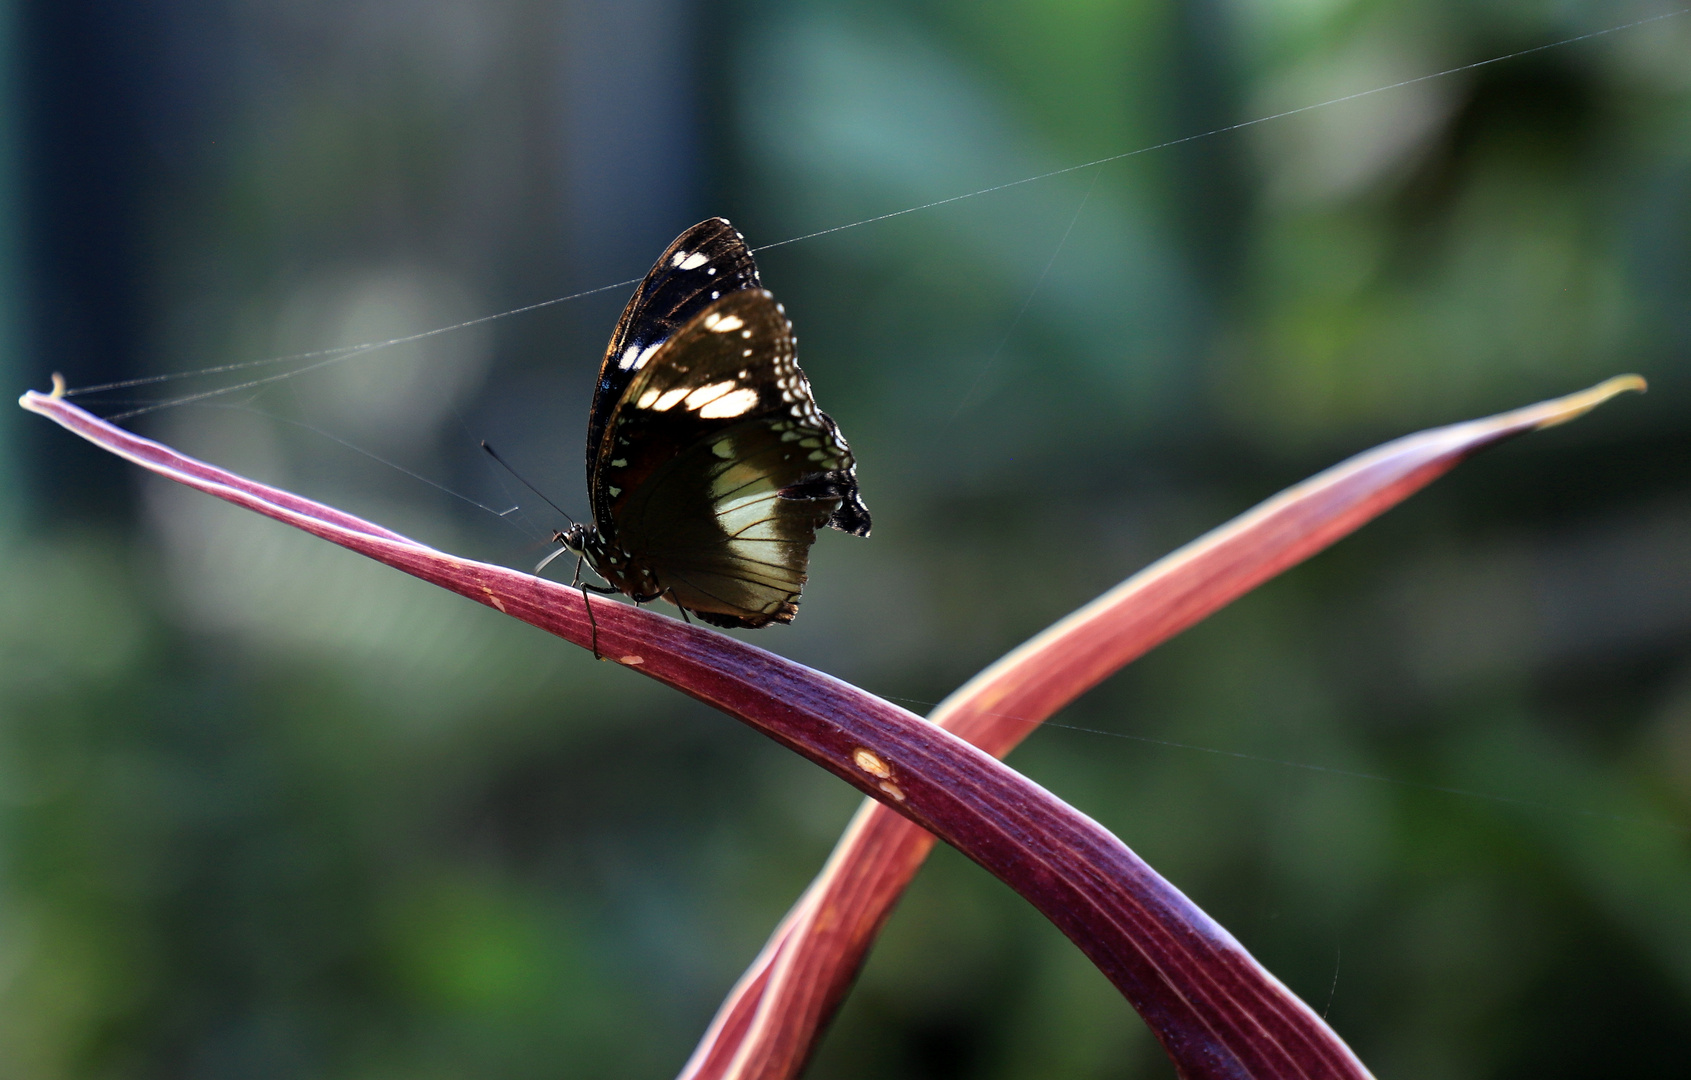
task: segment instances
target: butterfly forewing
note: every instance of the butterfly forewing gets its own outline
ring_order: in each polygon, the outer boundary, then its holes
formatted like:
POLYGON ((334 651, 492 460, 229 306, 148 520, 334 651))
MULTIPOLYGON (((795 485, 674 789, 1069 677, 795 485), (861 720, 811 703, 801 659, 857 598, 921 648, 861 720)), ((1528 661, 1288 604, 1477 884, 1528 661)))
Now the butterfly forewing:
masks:
POLYGON ((797 366, 790 324, 774 298, 759 288, 723 295, 667 340, 636 370, 609 418, 588 475, 595 516, 606 550, 617 557, 606 578, 637 597, 659 590, 709 621, 732 626, 757 626, 793 618, 816 528, 831 523, 866 536, 869 518, 857 494, 853 457, 832 421, 816 408, 805 377, 797 366))
POLYGON ((632 379, 662 344, 723 295, 760 287, 754 257, 739 232, 724 218, 712 218, 689 228, 670 245, 642 281, 622 313, 602 361, 589 420, 587 451, 589 482, 606 425, 632 379))

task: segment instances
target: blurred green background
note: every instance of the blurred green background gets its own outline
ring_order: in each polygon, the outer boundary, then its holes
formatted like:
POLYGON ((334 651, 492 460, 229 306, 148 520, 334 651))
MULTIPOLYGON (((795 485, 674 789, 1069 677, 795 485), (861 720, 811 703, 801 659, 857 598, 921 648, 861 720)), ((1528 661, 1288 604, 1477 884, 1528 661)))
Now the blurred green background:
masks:
MULTIPOLYGON (((1011 762, 1119 833, 1315 1005, 1384 1079, 1683 1075, 1691 1021, 1691 15, 768 250, 760 265, 796 320, 807 373, 857 449, 874 538, 821 537, 800 621, 750 639, 923 710, 1002 652, 1152 559, 1304 476, 1381 440, 1641 371, 1652 392, 1484 455, 1368 528, 1134 665, 1036 733, 1011 762)), ((138 471, 15 409, 0 414, 0 1079, 662 1077, 675 1073, 727 988, 819 864, 857 800, 843 785, 724 717, 493 612, 138 471)), ((14 394, 62 370, 73 387, 390 338, 637 277, 682 227, 724 213, 758 246, 1674 10, 1669 4, 1478 0, 935 0, 908 2, 38 0, 5 4, 0 32, 0 360, 14 394)), ((139 418, 139 430, 457 552, 531 566, 557 520, 483 460, 484 437, 569 508, 582 508, 581 448, 590 381, 626 286, 139 418), (523 504, 515 526, 409 475, 498 509, 523 504)), ((1083 957, 1010 891, 945 849, 911 889, 809 1074, 819 1078, 1116 1078, 1172 1075, 1143 1026, 1083 957)), ((98 412, 239 383, 267 368, 96 395, 98 412)))

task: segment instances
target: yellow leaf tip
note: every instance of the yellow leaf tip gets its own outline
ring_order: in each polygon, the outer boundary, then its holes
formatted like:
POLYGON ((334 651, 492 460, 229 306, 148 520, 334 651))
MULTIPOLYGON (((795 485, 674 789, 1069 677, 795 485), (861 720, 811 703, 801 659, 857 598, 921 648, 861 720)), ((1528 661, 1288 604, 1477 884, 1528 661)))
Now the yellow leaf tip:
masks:
POLYGON ((19 396, 18 403, 20 407, 30 411, 42 411, 35 405, 36 401, 55 401, 63 399, 66 395, 67 391, 64 378, 60 374, 55 372, 52 376, 52 390, 45 395, 31 389, 19 396))
POLYGON ((1641 376, 1634 373, 1614 377, 1587 389, 1547 403, 1545 414, 1534 427, 1539 430, 1567 422, 1583 415, 1611 398, 1626 392, 1647 392, 1647 381, 1641 376))

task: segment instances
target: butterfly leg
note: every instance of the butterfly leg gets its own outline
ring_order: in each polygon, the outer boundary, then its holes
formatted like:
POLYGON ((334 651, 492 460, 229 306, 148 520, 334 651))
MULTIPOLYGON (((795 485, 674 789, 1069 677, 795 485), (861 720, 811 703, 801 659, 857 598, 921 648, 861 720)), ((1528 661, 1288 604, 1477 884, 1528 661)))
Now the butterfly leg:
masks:
POLYGON ((589 589, 587 583, 577 582, 581 591, 585 610, 589 619, 591 631, 591 650, 595 660, 603 659, 597 647, 597 630, 596 621, 588 594, 589 589))
POLYGON ((589 619, 591 630, 591 650, 596 660, 603 659, 597 647, 597 630, 596 621, 588 595, 589 591, 603 595, 615 595, 620 591, 614 588, 595 585, 579 580, 583 563, 582 556, 578 558, 571 585, 581 590, 585 609, 589 619))
POLYGON ((619 590, 594 585, 584 582, 575 582, 576 586, 581 590, 585 609, 589 619, 591 630, 591 649, 595 659, 604 659, 597 647, 597 628, 596 621, 588 594, 590 592, 606 595, 616 595, 619 590))
POLYGON ((681 605, 676 597, 674 592, 671 590, 667 592, 667 599, 677 607, 685 623, 691 625, 691 619, 686 608, 681 605))
POLYGON ((578 587, 581 591, 585 611, 589 619, 591 631, 591 651, 596 661, 602 659, 597 646, 597 630, 596 621, 588 595, 589 585, 581 580, 581 572, 585 556, 579 556, 572 577, 572 586, 578 587))

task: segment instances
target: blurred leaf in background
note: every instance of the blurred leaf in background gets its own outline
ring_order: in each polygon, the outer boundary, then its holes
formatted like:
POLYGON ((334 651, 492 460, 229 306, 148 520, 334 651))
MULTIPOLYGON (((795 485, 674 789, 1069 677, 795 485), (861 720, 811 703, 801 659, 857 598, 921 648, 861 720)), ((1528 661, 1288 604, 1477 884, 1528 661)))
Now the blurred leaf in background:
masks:
MULTIPOLYGON (((1691 305, 1691 18, 1674 18, 769 250, 763 275, 794 315, 808 373, 853 440, 878 528, 871 544, 819 543, 803 619, 756 642, 922 708, 1024 637, 1162 553, 1291 482, 1375 441, 1640 370, 1652 394, 1481 458, 1365 531, 1130 668, 1033 737, 1011 762, 1117 831, 1317 1007, 1381 1076, 1545 1077, 1674 1072, 1691 1022, 1691 305)), ((725 990, 818 865, 856 800, 840 784, 712 712, 353 556, 104 461, 53 429, 8 418, 0 675, 0 1076, 672 1076, 725 990)), ((1311 0, 626 3, 69 3, 7 7, 5 363, 18 391, 61 369, 74 387, 389 339, 637 277, 682 227, 721 212, 763 245, 1669 12, 1670 6, 1311 0)), ((558 521, 484 461, 483 437, 570 510, 581 506, 581 445, 592 374, 625 287, 135 418, 186 451, 352 509, 445 549, 531 566, 558 521)), ((812 1076, 1097 1078, 1169 1074, 1131 1010, 1059 934, 984 873, 942 849, 908 895, 812 1070, 812 1076)), ((275 373, 263 367, 106 393, 108 413, 275 373)))

